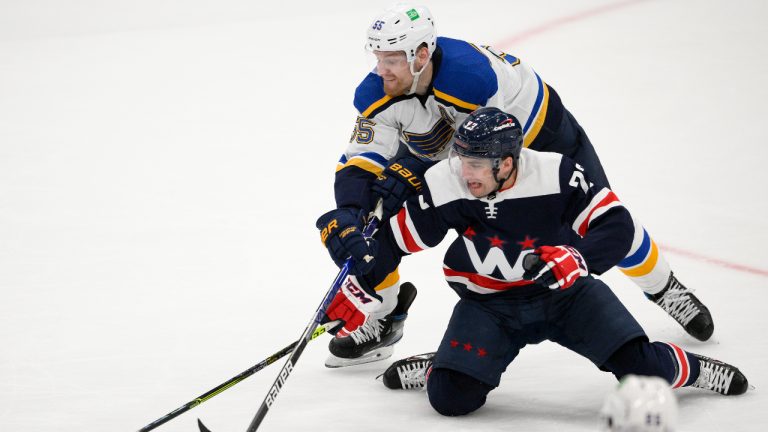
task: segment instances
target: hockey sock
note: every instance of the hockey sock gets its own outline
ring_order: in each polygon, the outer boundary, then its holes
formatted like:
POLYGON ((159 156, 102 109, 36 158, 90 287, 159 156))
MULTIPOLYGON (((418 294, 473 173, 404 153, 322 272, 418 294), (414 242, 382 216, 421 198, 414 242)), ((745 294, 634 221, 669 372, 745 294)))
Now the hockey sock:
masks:
POLYGON ((628 254, 618 265, 619 269, 644 291, 647 294, 651 295, 659 292, 664 288, 671 272, 669 265, 656 244, 650 237, 645 229, 633 218, 635 226, 635 238, 628 254))
POLYGON ((666 380, 674 388, 692 384, 699 375, 699 361, 691 354, 686 352, 676 345, 669 343, 656 342, 650 343, 644 338, 636 338, 620 347, 604 364, 603 368, 611 372, 619 379, 629 374, 660 377, 666 380))
POLYGON ((427 391, 431 405, 439 413, 446 416, 459 416, 468 414, 480 408, 486 401, 486 396, 494 387, 463 373, 449 369, 441 368, 432 368, 427 381, 427 391))
POLYGON ((653 345, 667 350, 672 358, 672 362, 675 368, 674 378, 670 381, 672 388, 676 388, 684 386, 688 386, 694 383, 698 377, 700 372, 700 363, 698 358, 672 343, 654 342, 653 345))

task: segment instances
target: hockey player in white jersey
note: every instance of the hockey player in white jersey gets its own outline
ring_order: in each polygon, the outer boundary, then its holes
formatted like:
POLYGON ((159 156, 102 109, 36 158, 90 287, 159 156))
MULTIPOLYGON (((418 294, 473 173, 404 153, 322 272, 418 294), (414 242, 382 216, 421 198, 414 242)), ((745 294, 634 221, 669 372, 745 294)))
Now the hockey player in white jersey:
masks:
MULTIPOLYGON (((521 120, 524 133, 524 146, 535 150, 556 152, 569 156, 591 173, 595 184, 610 186, 600 162, 585 132, 562 103, 557 93, 531 67, 512 55, 487 46, 449 38, 436 36, 434 19, 428 9, 421 6, 399 5, 383 12, 368 27, 366 47, 376 59, 376 68, 364 78, 355 91, 354 103, 358 116, 349 144, 338 162, 335 180, 337 212, 361 227, 361 214, 367 214, 380 195, 406 197, 418 187, 398 176, 389 176, 390 181, 374 187, 374 181, 388 166, 402 158, 410 170, 423 170, 447 156, 449 142, 456 127, 477 107, 496 106, 521 120), (376 193, 376 187, 389 188, 383 193, 376 193)), ((636 235, 630 251, 618 267, 691 335, 700 340, 708 340, 715 328, 709 311, 675 276, 655 243, 636 219, 636 235)), ((391 355, 391 345, 400 339, 407 308, 415 293, 402 294, 407 304, 393 313, 398 301, 400 275, 396 270, 374 288, 383 299, 383 304, 372 320, 351 337, 345 332, 340 332, 329 344, 330 355, 325 364, 330 367, 344 366, 382 359, 391 355)), ((385 202, 385 216, 396 213, 399 200, 391 199, 385 202)))

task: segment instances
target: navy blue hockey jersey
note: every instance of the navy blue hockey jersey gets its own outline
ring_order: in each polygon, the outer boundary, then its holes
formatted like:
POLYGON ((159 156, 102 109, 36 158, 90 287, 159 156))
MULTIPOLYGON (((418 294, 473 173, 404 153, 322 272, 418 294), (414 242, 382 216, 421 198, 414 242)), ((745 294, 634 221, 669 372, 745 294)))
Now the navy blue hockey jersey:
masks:
POLYGON ((527 293, 548 289, 523 279, 522 258, 540 246, 573 245, 580 251, 592 274, 601 274, 621 261, 630 249, 634 234, 634 226, 631 215, 612 191, 606 188, 595 190, 580 166, 562 155, 522 149, 516 181, 512 187, 499 191, 493 199, 473 197, 462 179, 450 169, 450 160, 441 161, 426 172, 423 193, 407 201, 401 210, 376 237, 385 244, 378 256, 377 273, 385 274, 398 266, 401 256, 437 246, 451 229, 459 234, 444 256, 443 270, 448 283, 462 295, 509 293, 527 293))

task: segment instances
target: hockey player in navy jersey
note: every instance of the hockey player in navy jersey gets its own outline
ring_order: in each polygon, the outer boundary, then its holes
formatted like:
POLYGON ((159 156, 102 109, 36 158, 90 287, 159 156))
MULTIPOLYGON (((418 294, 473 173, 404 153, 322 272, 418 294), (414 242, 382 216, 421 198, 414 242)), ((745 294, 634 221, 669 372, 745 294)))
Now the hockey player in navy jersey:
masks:
POLYGON ((411 171, 401 165, 392 173, 421 186, 418 196, 411 197, 372 239, 366 240, 358 229, 343 230, 344 223, 333 210, 319 219, 323 225, 334 228, 326 232, 325 242, 336 262, 352 256, 356 274, 334 300, 327 317, 346 320, 349 332, 367 320, 380 298, 370 287, 398 266, 402 256, 438 245, 450 230, 460 234, 447 249, 442 268, 449 286, 460 296, 436 353, 412 357, 394 363, 384 374, 384 384, 393 389, 426 387, 431 406, 442 415, 454 416, 468 414, 485 404, 487 394, 499 385, 501 375, 526 345, 550 340, 591 360, 599 369, 613 373, 619 379, 629 374, 661 377, 672 387, 692 386, 734 396, 748 391, 747 379, 735 366, 685 351, 672 343, 650 342, 641 327, 604 282, 594 278, 622 261, 632 246, 636 227, 631 215, 609 188, 591 181, 588 170, 560 154, 523 149, 523 130, 516 117, 488 106, 471 113, 458 128, 448 157, 414 180, 411 171))
MULTIPOLYGON (((404 156, 423 162, 422 170, 447 156, 451 137, 455 129, 472 110, 484 106, 494 106, 512 114, 522 122, 524 148, 555 152, 571 157, 588 171, 596 184, 609 185, 600 161, 583 129, 564 107, 556 91, 526 64, 516 57, 487 46, 436 36, 433 18, 426 7, 398 5, 377 17, 368 29, 366 47, 376 58, 376 68, 364 78, 355 91, 354 102, 358 115, 350 142, 338 163, 334 186, 338 214, 350 215, 369 212, 380 195, 373 190, 374 180, 390 162, 404 156)), ((715 328, 709 310, 675 277, 660 250, 637 220, 632 220, 636 228, 632 244, 617 265, 635 283, 694 337, 700 340, 708 340, 715 328)), ((374 287, 384 301, 372 322, 350 338, 347 332, 341 332, 330 342, 327 366, 343 366, 381 359, 391 355, 391 345, 401 338, 405 306, 392 313, 398 302, 399 275, 395 269, 374 287)), ((387 185, 405 197, 413 188, 394 181, 387 185)), ((397 210, 390 203, 391 199, 385 203, 385 215, 397 210)), ((407 292, 400 299, 413 300, 407 292)))

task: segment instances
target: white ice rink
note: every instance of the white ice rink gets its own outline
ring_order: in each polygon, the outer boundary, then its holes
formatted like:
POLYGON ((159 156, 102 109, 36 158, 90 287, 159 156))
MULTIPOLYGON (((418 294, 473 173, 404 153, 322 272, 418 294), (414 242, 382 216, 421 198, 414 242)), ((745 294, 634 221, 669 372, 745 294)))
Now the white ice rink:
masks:
MULTIPOLYGON (((332 206, 333 171, 354 124, 353 92, 366 70, 363 35, 373 16, 392 1, 279 2, 183 0, 5 0, 0 2, 0 431, 134 431, 269 356, 298 337, 336 272, 313 228, 316 217, 332 206)), ((710 307, 717 327, 711 341, 697 343, 615 269, 604 276, 653 338, 738 365, 755 388, 742 397, 727 398, 697 389, 679 389, 682 431, 766 431, 768 367, 767 161, 768 157, 768 3, 763 0, 529 1, 482 1, 428 0, 441 34, 494 45, 527 61, 555 89, 591 137, 615 189, 664 248, 676 274, 710 307)), ((481 410, 463 418, 443 418, 432 410, 423 392, 391 392, 374 379, 390 362, 330 371, 323 366, 327 335, 309 345, 261 429, 267 431, 595 431, 601 402, 616 380, 576 355, 550 343, 525 348, 481 410)), ((420 289, 395 358, 436 349, 456 297, 443 281, 440 249, 407 258, 400 273, 420 289)), ((197 432, 197 416, 215 432, 244 431, 280 368, 276 364, 156 430, 197 432)))

